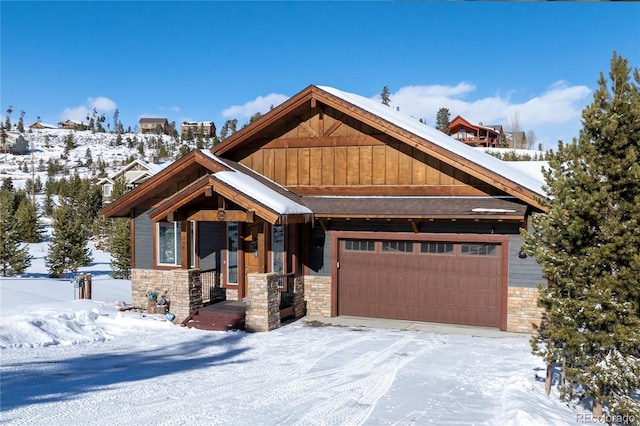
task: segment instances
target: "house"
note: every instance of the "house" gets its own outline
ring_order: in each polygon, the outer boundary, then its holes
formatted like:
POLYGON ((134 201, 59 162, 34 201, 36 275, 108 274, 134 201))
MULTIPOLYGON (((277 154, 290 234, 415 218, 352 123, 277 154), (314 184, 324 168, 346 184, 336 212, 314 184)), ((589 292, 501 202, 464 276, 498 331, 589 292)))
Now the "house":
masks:
POLYGON ((165 118, 140 118, 139 123, 139 129, 141 133, 163 133, 167 134, 169 127, 169 121, 165 118))
POLYGON ((213 121, 184 121, 181 126, 181 133, 183 140, 189 132, 194 139, 200 136, 207 139, 216 137, 216 127, 213 121))
POLYGON ((501 125, 497 125, 483 126, 482 123, 478 124, 473 124, 458 114, 449 124, 450 134, 453 138, 468 145, 476 147, 501 147, 504 140, 504 133, 501 125))
POLYGON ((103 200, 103 204, 109 204, 112 200, 112 193, 114 185, 118 178, 124 177, 127 189, 130 190, 138 186, 163 169, 169 165, 169 162, 159 164, 158 157, 152 157, 148 162, 138 159, 133 161, 114 173, 99 180, 98 185, 102 187, 103 200))
POLYGON ((542 212, 543 181, 378 102, 336 89, 311 85, 210 150, 192 151, 101 210, 106 217, 131 217, 132 226, 132 303, 145 303, 148 289, 166 293, 177 321, 186 320, 218 296, 245 307, 247 330, 268 330, 278 327, 283 309, 290 309, 295 317, 306 315, 330 317, 348 315, 483 326, 512 331, 531 332, 542 314, 536 306, 537 284, 544 281, 539 265, 522 251, 521 228, 527 228, 531 212, 542 212))
POLYGON ((33 130, 52 129, 56 129, 59 127, 54 125, 40 122, 36 122, 29 126, 29 128, 33 130))
POLYGON ((86 130, 89 128, 86 124, 69 119, 65 120, 67 121, 59 122, 58 124, 59 128, 65 129, 78 130, 86 130))
POLYGON ((30 149, 30 145, 29 141, 25 139, 23 135, 18 133, 5 133, 2 144, 2 153, 10 153, 16 155, 23 155, 27 153, 30 149))
POLYGON ((521 131, 516 131, 512 132, 506 132, 505 135, 509 147, 515 149, 527 149, 528 142, 526 136, 525 132, 521 131))

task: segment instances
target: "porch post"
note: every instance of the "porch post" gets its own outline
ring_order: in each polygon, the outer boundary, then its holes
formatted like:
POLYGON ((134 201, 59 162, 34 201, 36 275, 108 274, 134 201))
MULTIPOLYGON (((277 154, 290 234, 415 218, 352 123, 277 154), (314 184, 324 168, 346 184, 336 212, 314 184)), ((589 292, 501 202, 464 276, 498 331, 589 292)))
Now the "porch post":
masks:
POLYGON ((280 293, 278 290, 278 276, 274 273, 251 273, 247 275, 248 280, 246 301, 247 305, 245 323, 245 329, 248 331, 270 331, 280 327, 280 293))
POLYGON ((189 231, 189 221, 180 221, 180 230, 181 257, 181 269, 189 269, 191 264, 190 254, 191 255, 190 249, 191 243, 190 245, 191 234, 189 231))

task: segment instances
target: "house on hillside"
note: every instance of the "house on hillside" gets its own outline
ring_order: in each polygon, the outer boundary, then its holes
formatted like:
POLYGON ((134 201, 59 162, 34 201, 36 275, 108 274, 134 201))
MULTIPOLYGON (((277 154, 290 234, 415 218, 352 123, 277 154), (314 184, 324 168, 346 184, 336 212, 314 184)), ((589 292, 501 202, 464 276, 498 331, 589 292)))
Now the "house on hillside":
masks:
POLYGON ((169 127, 169 123, 167 118, 140 118, 139 123, 139 127, 140 133, 161 133, 168 134, 169 127))
POLYGON ((157 157, 152 157, 149 161, 135 160, 125 166, 116 172, 99 180, 98 184, 102 189, 102 196, 103 204, 109 204, 112 200, 112 193, 114 185, 118 178, 124 177, 127 189, 130 190, 138 186, 150 178, 169 165, 170 162, 160 163, 157 157))
POLYGON ((481 326, 530 333, 542 314, 536 306, 537 284, 544 281, 539 265, 522 251, 521 228, 527 228, 530 214, 542 211, 543 183, 519 169, 462 143, 396 110, 368 98, 331 88, 311 85, 210 150, 190 152, 101 210, 106 217, 130 217, 132 225, 132 304, 146 303, 148 290, 166 292, 175 320, 189 322, 219 297, 244 309, 247 330, 270 330, 279 326, 283 312, 298 317, 308 315, 329 317, 347 315, 481 326))
POLYGON ((509 148, 518 149, 528 149, 528 143, 525 132, 521 131, 516 131, 514 132, 506 132, 505 135, 509 148))
POLYGON ((58 123, 59 128, 83 131, 88 129, 88 127, 86 124, 69 119, 68 120, 61 122, 58 123))
POLYGON ((29 126, 29 129, 35 130, 52 129, 56 129, 59 127, 54 125, 40 122, 36 122, 29 126))
POLYGON ((213 121, 184 121, 181 126, 181 133, 182 139, 186 139, 186 135, 190 134, 194 140, 200 136, 208 139, 216 137, 216 127, 213 121))
POLYGON ((2 143, 1 152, 6 153, 10 153, 16 155, 22 155, 26 154, 29 150, 29 142, 22 134, 18 133, 5 133, 2 143))
POLYGON ((501 125, 493 125, 485 126, 481 124, 473 124, 458 114, 449 124, 450 134, 453 138, 470 146, 479 147, 503 147, 504 133, 501 125))

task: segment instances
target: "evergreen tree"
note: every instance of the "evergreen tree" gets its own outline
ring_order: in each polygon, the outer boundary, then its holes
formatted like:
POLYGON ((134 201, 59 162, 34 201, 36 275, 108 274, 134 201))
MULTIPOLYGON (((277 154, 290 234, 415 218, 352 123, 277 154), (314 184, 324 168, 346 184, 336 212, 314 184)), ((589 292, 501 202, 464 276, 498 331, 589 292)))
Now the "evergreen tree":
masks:
POLYGON ((385 85, 381 93, 381 103, 387 106, 391 105, 390 104, 390 93, 389 89, 387 85, 385 85))
POLYGON ((26 245, 17 227, 17 223, 14 217, 13 198, 14 194, 8 190, 2 189, 0 192, 0 276, 4 277, 9 276, 22 274, 30 265, 31 261, 31 257, 28 252, 28 246, 26 245))
POLYGON ((8 131, 11 131, 11 121, 10 117, 12 112, 13 112, 13 107, 11 106, 9 106, 6 111, 5 124, 4 128, 8 131))
POLYGON ((54 210, 53 217, 53 234, 50 241, 48 253, 45 257, 45 263, 49 271, 51 277, 61 277, 63 273, 68 271, 75 272, 80 267, 88 265, 92 260, 87 243, 89 236, 88 228, 86 224, 84 215, 73 201, 67 198, 63 198, 59 207, 54 210))
POLYGON ((640 387, 640 220, 640 84, 640 74, 636 68, 633 73, 635 84, 629 77, 628 61, 614 54, 611 63, 611 92, 602 73, 592 103, 582 113, 583 127, 578 140, 568 146, 559 145, 558 152, 552 152, 548 157, 550 168, 545 174, 548 197, 541 201, 549 211, 532 216, 532 233, 523 232, 526 250, 535 256, 550 284, 539 288, 539 306, 546 308, 546 317, 542 323, 539 338, 532 340, 534 353, 546 359, 549 369, 554 362, 562 365, 566 382, 561 396, 569 398, 576 385, 585 386, 585 396, 592 398, 594 415, 600 416, 605 405, 612 414, 630 415, 640 419, 640 402, 632 396, 640 387))
POLYGON ((448 108, 443 107, 438 110, 436 118, 436 129, 448 135, 450 135, 451 132, 449 127, 450 123, 450 113, 448 108))
POLYGON ((15 212, 16 229, 17 229, 23 241, 30 243, 40 242, 41 237, 38 225, 38 218, 37 207, 30 198, 24 197, 20 202, 15 212))
POLYGON ((17 130, 22 133, 24 133, 24 119, 25 111, 21 111, 17 126, 17 130))
POLYGON ((112 259, 110 264, 113 270, 112 275, 113 278, 130 279, 131 261, 131 243, 130 220, 129 218, 113 218, 114 226, 113 233, 109 241, 110 250, 112 259))

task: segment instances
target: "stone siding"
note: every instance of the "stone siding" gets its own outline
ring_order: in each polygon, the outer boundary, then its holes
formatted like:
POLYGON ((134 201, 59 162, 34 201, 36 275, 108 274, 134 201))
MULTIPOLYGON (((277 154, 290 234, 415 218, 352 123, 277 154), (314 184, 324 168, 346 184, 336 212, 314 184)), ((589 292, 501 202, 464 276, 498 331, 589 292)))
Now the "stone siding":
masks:
POLYGON ((308 316, 331 317, 331 276, 304 276, 304 298, 306 302, 306 312, 308 316))
POLYGON ((278 289, 278 276, 273 273, 253 273, 247 275, 248 280, 247 289, 247 296, 245 299, 247 305, 245 323, 245 329, 248 331, 270 331, 280 327, 280 293, 278 289))
POLYGON ((304 317, 306 314, 306 309, 304 287, 305 280, 303 276, 299 276, 294 278, 294 290, 293 288, 294 296, 293 302, 294 314, 294 318, 297 319, 304 317))
POLYGON ((238 300, 238 289, 236 288, 225 288, 225 300, 238 300))
POLYGON ((538 288, 531 288, 509 287, 508 291, 507 312, 507 331, 527 333, 536 333, 541 321, 545 309, 537 307, 538 288))
POLYGON ((166 293, 169 309, 175 316, 174 322, 180 323, 193 311, 203 306, 202 301, 202 288, 198 269, 153 270, 147 269, 131 269, 132 306, 137 307, 142 307, 147 308, 148 304, 147 292, 151 290, 161 294, 166 293))

